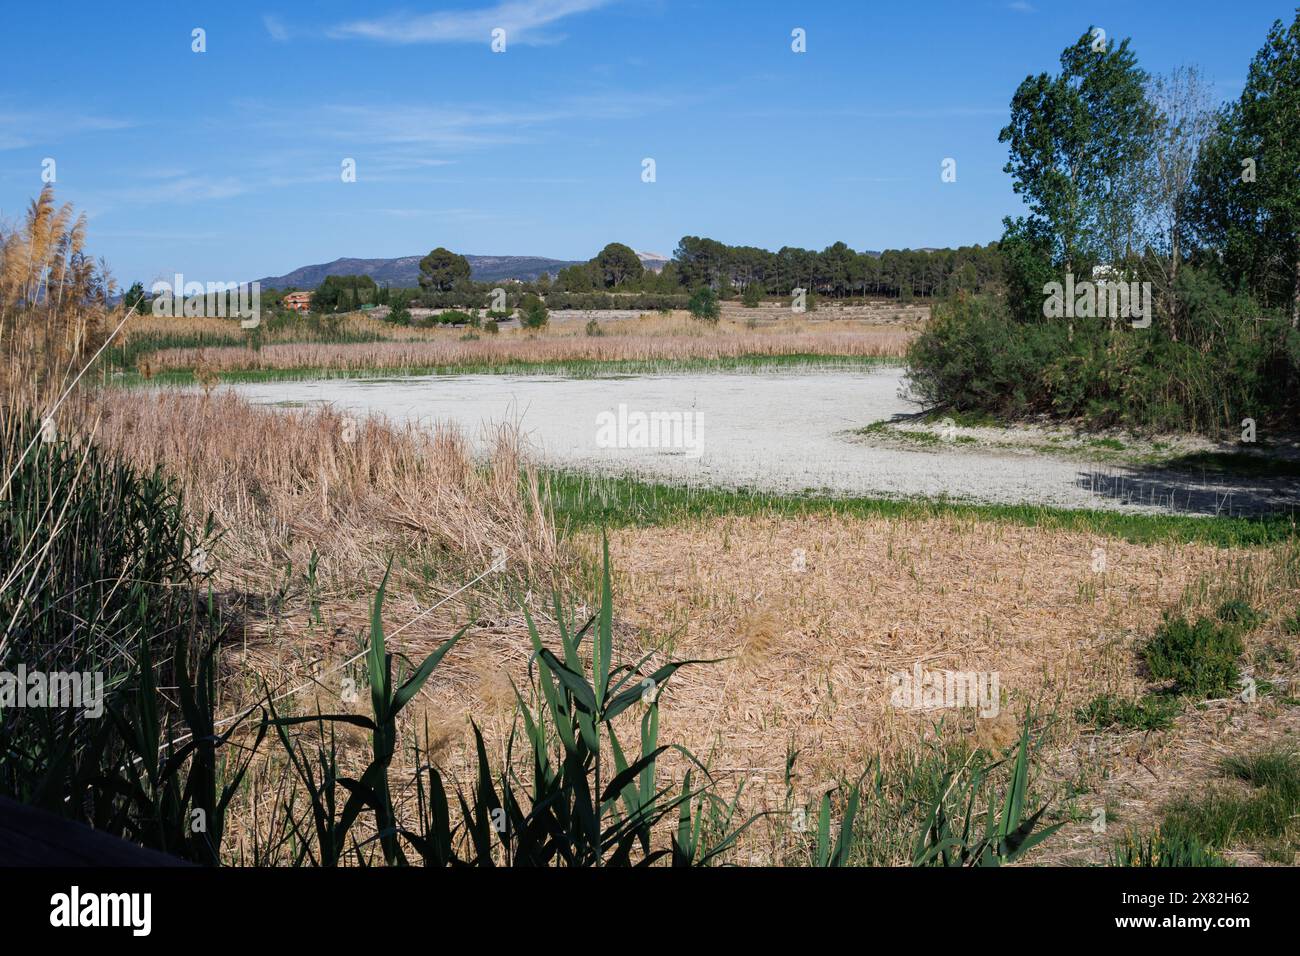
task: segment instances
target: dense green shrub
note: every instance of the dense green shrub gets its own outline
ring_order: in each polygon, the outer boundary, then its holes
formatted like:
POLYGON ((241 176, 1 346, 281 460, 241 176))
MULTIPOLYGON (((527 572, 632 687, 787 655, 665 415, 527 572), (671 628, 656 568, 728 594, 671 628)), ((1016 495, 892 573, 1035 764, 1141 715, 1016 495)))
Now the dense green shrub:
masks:
POLYGON ((520 320, 523 327, 530 329, 541 329, 549 323, 549 310, 541 298, 532 293, 527 293, 521 300, 519 306, 520 320))
POLYGON ((917 396, 928 405, 966 412, 986 412, 1008 420, 1041 414, 1079 422, 1089 427, 1123 427, 1144 431, 1234 433, 1245 418, 1295 423, 1297 406, 1295 390, 1286 383, 1300 383, 1300 337, 1282 322, 1257 321, 1259 314, 1247 299, 1231 296, 1206 277, 1188 268, 1179 282, 1181 308, 1187 312, 1176 328, 1157 318, 1150 328, 1133 328, 1129 322, 1094 318, 1017 320, 1015 311, 1000 297, 959 295, 934 307, 932 321, 909 349, 909 376, 917 396))
POLYGON ((9 478, 0 510, 0 567, 23 570, 0 585, 0 611, 9 626, 0 649, 0 672, 13 672, 20 664, 32 672, 100 675, 102 695, 95 705, 0 708, 0 794, 151 848, 203 863, 217 863, 226 804, 248 765, 243 756, 233 756, 219 769, 215 752, 224 739, 213 725, 216 640, 221 628, 218 609, 202 590, 209 572, 210 527, 197 534, 187 527, 179 495, 161 473, 142 474, 88 446, 77 448, 64 440, 36 441, 41 425, 33 418, 0 413, 0 468, 9 478), (159 737, 183 722, 190 732, 165 744, 159 737), (206 825, 201 831, 191 825, 199 810, 206 825))
POLYGON ((1236 626, 1218 624, 1206 617, 1198 618, 1195 624, 1189 624, 1184 617, 1168 617, 1143 649, 1143 656, 1152 677, 1158 680, 1173 680, 1179 692, 1203 698, 1224 697, 1234 692, 1239 678, 1238 659, 1245 649, 1236 626))
POLYGON ((1244 632, 1252 630, 1267 619, 1266 615, 1254 609, 1248 602, 1238 599, 1234 599, 1223 602, 1217 609, 1216 615, 1220 621, 1237 626, 1244 632))
POLYGON ((1052 358, 1065 349, 1066 328, 1048 324, 1026 325, 1012 323, 994 298, 961 296, 935 307, 931 323, 912 345, 908 354, 909 376, 915 391, 927 404, 950 407, 959 411, 986 411, 1006 418, 1051 410, 1051 396, 1042 378, 1052 358))
POLYGON ((491 290, 487 284, 477 285, 465 284, 450 291, 440 292, 426 290, 410 302, 411 306, 433 309, 443 309, 488 308, 491 290))
POLYGON ((720 307, 717 294, 710 287, 702 287, 691 296, 688 305, 688 309, 694 318, 711 323, 716 323, 720 316, 720 307))

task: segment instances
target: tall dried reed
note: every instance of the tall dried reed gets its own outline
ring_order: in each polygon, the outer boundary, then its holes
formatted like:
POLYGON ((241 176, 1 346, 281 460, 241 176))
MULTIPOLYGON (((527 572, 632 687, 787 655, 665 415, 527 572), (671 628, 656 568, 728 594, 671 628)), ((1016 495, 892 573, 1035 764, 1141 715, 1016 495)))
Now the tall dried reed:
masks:
POLYGON ((231 393, 216 393, 209 397, 163 392, 130 395, 109 391, 97 397, 97 442, 147 471, 159 466, 176 477, 195 519, 211 514, 223 541, 215 557, 238 569, 246 583, 272 581, 288 561, 306 568, 312 548, 320 555, 319 580, 322 586, 355 589, 361 580, 376 584, 391 553, 441 554, 465 569, 486 568, 503 552, 511 566, 531 576, 554 568, 559 554, 554 527, 540 503, 536 476, 522 462, 519 433, 507 427, 499 428, 490 458, 482 466, 474 461, 468 440, 454 429, 441 428, 429 433, 412 426, 396 428, 377 420, 354 421, 331 409, 276 412, 255 408, 231 393))
POLYGON ((836 332, 775 335, 755 332, 723 336, 693 336, 519 337, 337 345, 304 343, 269 345, 255 351, 247 348, 167 349, 154 353, 150 359, 156 371, 194 369, 203 359, 220 371, 318 368, 357 371, 368 369, 412 369, 465 365, 501 365, 517 363, 716 360, 754 356, 767 357, 810 355, 857 357, 900 357, 905 353, 909 335, 896 331, 842 333, 836 332))
POLYGON ((80 362, 101 345, 116 284, 103 262, 96 263, 85 251, 86 223, 84 214, 77 216, 70 204, 56 206, 52 187, 47 185, 31 204, 20 226, 13 228, 0 227, 0 354, 7 358, 0 373, 0 388, 7 392, 70 380, 80 369, 80 362))

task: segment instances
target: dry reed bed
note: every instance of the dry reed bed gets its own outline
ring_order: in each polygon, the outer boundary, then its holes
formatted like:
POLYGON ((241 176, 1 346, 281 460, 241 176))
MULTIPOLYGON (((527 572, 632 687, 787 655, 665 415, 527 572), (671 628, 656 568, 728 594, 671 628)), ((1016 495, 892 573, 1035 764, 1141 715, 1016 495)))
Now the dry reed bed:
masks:
POLYGON ((489 561, 498 545, 530 571, 549 566, 556 558, 555 532, 537 500, 537 481, 525 471, 526 494, 520 495, 521 439, 509 427, 497 428, 493 450, 484 468, 474 462, 468 440, 454 429, 395 428, 375 420, 354 421, 329 409, 275 412, 254 408, 232 393, 199 395, 170 392, 123 394, 106 390, 89 414, 96 416, 96 441, 144 468, 162 467, 178 479, 194 518, 213 512, 231 562, 258 574, 273 572, 288 557, 304 563, 303 547, 314 543, 321 552, 321 580, 355 581, 358 567, 382 567, 381 550, 411 544, 412 536, 480 564, 489 561))
POLYGON ((633 336, 567 337, 546 335, 495 337, 485 336, 477 340, 444 339, 421 342, 391 342, 337 345, 308 343, 267 345, 256 351, 241 347, 164 349, 152 354, 149 360, 154 371, 181 370, 204 366, 214 371, 326 368, 353 371, 380 368, 393 369, 464 365, 495 365, 511 363, 716 360, 751 356, 772 357, 805 354, 852 357, 902 357, 911 334, 895 331, 773 334, 758 332, 711 336, 633 336))
POLYGON ((147 470, 160 466, 177 480, 196 523, 212 515, 221 539, 211 555, 219 585, 258 595, 274 590, 290 564, 300 576, 308 566, 313 548, 319 556, 316 584, 322 594, 364 599, 377 587, 390 557, 395 557, 396 591, 447 588, 486 569, 501 548, 514 574, 544 577, 557 567, 559 550, 554 529, 539 502, 536 479, 523 464, 518 435, 508 428, 497 429, 493 449, 486 462, 476 464, 466 437, 452 429, 397 428, 376 420, 352 421, 331 410, 273 412, 254 408, 230 392, 206 396, 168 392, 124 394, 110 390, 100 393, 84 420, 95 428, 95 440, 147 470))
MULTIPOLYGON (((543 333, 549 337, 585 337, 585 323, 594 317, 605 335, 632 336, 640 335, 710 337, 740 334, 781 335, 803 332, 888 332, 898 336, 923 325, 929 316, 929 306, 893 307, 886 305, 826 307, 810 313, 794 314, 788 307, 769 304, 752 309, 733 303, 723 303, 721 321, 712 325, 701 323, 684 310, 641 312, 633 316, 619 310, 565 310, 552 313, 555 320, 543 333)), ((245 335, 235 318, 155 316, 148 312, 131 316, 123 331, 123 336, 206 335, 216 338, 245 335)), ((463 327, 432 326, 428 327, 394 325, 362 311, 334 316, 340 332, 373 336, 390 341, 456 341, 466 332, 463 327)), ((265 325, 261 333, 265 344, 282 343, 301 338, 308 327, 305 321, 272 329, 265 325)), ((500 334, 505 338, 531 335, 514 324, 506 324, 500 334)))
MULTIPOLYGON (((375 419, 356 423, 354 433, 345 418, 327 409, 308 412, 255 409, 232 394, 190 395, 166 391, 128 395, 108 389, 81 412, 84 431, 94 430, 94 440, 143 468, 161 467, 177 481, 196 525, 211 514, 221 539, 211 554, 214 588, 236 626, 226 636, 218 715, 232 715, 257 702, 266 691, 293 692, 276 704, 282 714, 369 710, 361 665, 340 666, 364 646, 371 602, 390 558, 395 558, 384 617, 394 653, 416 662, 467 623, 472 625, 468 638, 446 661, 403 723, 404 747, 427 727, 447 741, 464 735, 468 712, 428 704, 432 690, 455 700, 478 686, 485 657, 522 666, 528 644, 523 617, 512 610, 517 594, 564 585, 568 568, 553 526, 539 500, 538 482, 523 460, 517 433, 502 428, 487 460, 476 462, 464 437, 453 429, 396 428, 375 419), (487 576, 458 595, 456 590, 489 569, 499 547, 507 556, 506 571, 487 576), (354 700, 344 700, 345 677, 363 690, 354 700), (314 583, 305 578, 313 550, 320 556, 314 583)), ((289 780, 276 748, 267 748, 257 763, 254 788, 233 807, 235 840, 244 844, 289 780)), ((345 726, 341 740, 343 765, 351 772, 365 766, 367 736, 345 726)))
MULTIPOLYGON (((249 334, 241 328, 238 318, 210 316, 156 316, 149 311, 130 317, 122 332, 127 341, 133 336, 203 335, 215 338, 245 337, 249 334)), ((363 312, 356 312, 327 317, 338 325, 337 332, 394 340, 420 340, 447 334, 448 329, 405 327, 383 321, 363 312)), ((266 323, 261 326, 260 334, 264 343, 291 342, 311 333, 311 328, 305 320, 273 327, 266 323)))

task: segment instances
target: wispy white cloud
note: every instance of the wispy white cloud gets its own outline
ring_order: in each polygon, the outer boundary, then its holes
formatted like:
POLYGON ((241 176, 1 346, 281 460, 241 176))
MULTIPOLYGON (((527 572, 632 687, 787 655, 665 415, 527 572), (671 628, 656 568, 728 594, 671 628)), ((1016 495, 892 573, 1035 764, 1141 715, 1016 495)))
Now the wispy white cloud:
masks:
POLYGON ((612 0, 506 0, 494 6, 476 10, 450 10, 424 14, 401 12, 382 17, 338 24, 328 34, 337 38, 360 38, 399 44, 472 42, 488 44, 494 29, 505 29, 507 44, 540 45, 559 42, 564 36, 549 32, 544 28, 565 18, 607 6, 612 0))
POLYGON ((149 241, 172 242, 211 242, 220 241, 229 237, 217 232, 198 232, 135 230, 98 230, 95 234, 95 238, 114 238, 149 241))
POLYGON ((1011 10, 1023 13, 1034 13, 1038 10, 1027 0, 1013 0, 1007 6, 1011 10))
MULTIPOLYGON (((310 112, 260 101, 235 102, 241 121, 234 126, 216 117, 209 119, 228 138, 232 131, 275 147, 224 165, 221 173, 205 177, 200 170, 163 162, 123 172, 119 185, 94 192, 93 200, 100 209, 162 203, 185 204, 225 200, 255 192, 338 183, 343 158, 355 159, 359 181, 440 184, 485 182, 484 178, 444 176, 447 167, 456 167, 462 154, 497 146, 544 141, 554 130, 577 119, 611 120, 633 118, 674 105, 674 98, 653 94, 607 91, 566 98, 545 105, 489 104, 441 108, 419 103, 328 103, 314 106, 310 112)), ((574 179, 527 177, 502 181, 551 185, 580 182, 574 179)), ((468 210, 408 211, 407 216, 453 217, 470 215, 468 210)))
POLYGON ((189 174, 177 176, 162 177, 150 182, 106 191, 104 195, 109 200, 131 203, 147 203, 168 202, 181 203, 232 198, 248 192, 254 187, 248 180, 230 176, 212 178, 189 174))
POLYGON ((83 133, 119 130, 133 128, 139 125, 134 121, 109 117, 100 117, 42 109, 38 111, 0 111, 0 150, 14 149, 66 140, 83 133))
POLYGON ((272 14, 264 14, 262 18, 263 23, 270 37, 278 42, 284 42, 290 39, 290 35, 289 31, 280 18, 272 14))
POLYGON ((305 121, 300 110, 287 110, 267 104, 245 103, 241 112, 259 117, 253 125, 262 138, 291 135, 295 143, 325 146, 349 157, 364 153, 387 164, 393 171, 447 165, 448 156, 484 148, 533 142, 555 126, 579 120, 609 121, 635 118, 674 106, 675 100, 668 96, 617 91, 570 97, 542 106, 512 104, 439 107, 422 104, 325 103, 314 107, 305 121))
POLYGON ((933 120, 995 116, 1004 116, 1007 111, 1006 107, 954 107, 912 108, 908 107, 892 109, 863 109, 855 108, 833 109, 814 109, 809 111, 779 110, 751 110, 742 115, 754 118, 773 119, 796 116, 868 120, 933 120))

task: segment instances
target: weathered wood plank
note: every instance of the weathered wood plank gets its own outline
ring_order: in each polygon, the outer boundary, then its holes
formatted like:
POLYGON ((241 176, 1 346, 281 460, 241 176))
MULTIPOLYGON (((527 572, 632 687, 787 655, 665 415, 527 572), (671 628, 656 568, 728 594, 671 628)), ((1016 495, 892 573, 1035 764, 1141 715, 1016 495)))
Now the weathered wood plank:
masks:
POLYGON ((0 796, 0 866, 14 867, 25 866, 120 866, 124 867, 157 866, 187 866, 185 862, 155 851, 144 849, 84 825, 0 796))

